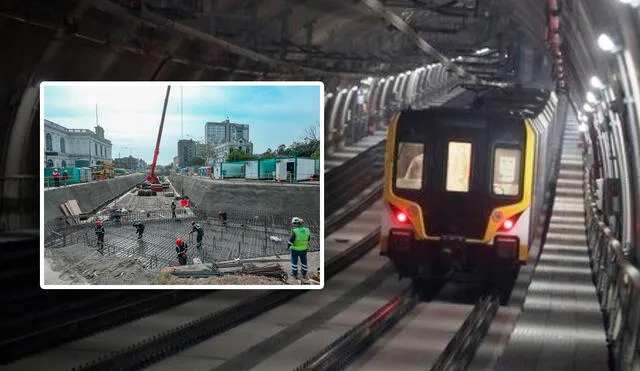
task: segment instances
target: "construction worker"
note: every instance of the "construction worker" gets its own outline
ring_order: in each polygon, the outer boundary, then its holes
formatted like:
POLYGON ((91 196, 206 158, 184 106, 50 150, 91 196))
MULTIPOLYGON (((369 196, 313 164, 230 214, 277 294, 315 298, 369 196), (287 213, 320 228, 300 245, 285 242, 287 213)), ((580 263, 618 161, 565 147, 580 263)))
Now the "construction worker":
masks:
POLYGON ((143 237, 144 229, 145 231, 145 226, 143 222, 141 221, 137 221, 132 225, 136 228, 136 232, 138 235, 138 239, 140 239, 143 237))
POLYGON ((63 185, 66 186, 67 184, 68 177, 68 173, 65 169, 62 174, 63 185))
POLYGON ((59 187, 60 183, 60 174, 58 170, 59 169, 54 169, 52 175, 53 175, 54 183, 55 187, 59 187))
POLYGON ((187 263, 187 244, 179 238, 177 239, 176 240, 176 251, 178 255, 178 260, 180 265, 186 265, 187 263))
POLYGON ((226 226, 227 222, 227 213, 223 211, 220 211, 216 214, 219 216, 219 220, 221 221, 223 226, 226 226))
POLYGON ((176 204, 173 200, 171 203, 171 206, 172 218, 174 218, 175 220, 176 216, 176 204))
POLYGON ((96 221, 95 227, 94 230, 98 240, 98 245, 104 245, 104 239, 105 231, 104 226, 103 226, 101 221, 96 221))
POLYGON ((199 250, 202 246, 202 240, 204 235, 204 231, 202 227, 197 223, 194 221, 191 222, 192 228, 191 232, 188 233, 191 234, 194 232, 197 232, 197 247, 199 250))
POLYGON ((303 280, 307 280, 307 272, 308 268, 307 261, 307 251, 310 238, 310 230, 307 228, 302 226, 303 220, 297 217, 293 217, 291 222, 293 227, 288 243, 289 247, 291 250, 291 271, 294 278, 298 279, 298 268, 297 264, 299 258, 300 262, 302 275, 303 280))

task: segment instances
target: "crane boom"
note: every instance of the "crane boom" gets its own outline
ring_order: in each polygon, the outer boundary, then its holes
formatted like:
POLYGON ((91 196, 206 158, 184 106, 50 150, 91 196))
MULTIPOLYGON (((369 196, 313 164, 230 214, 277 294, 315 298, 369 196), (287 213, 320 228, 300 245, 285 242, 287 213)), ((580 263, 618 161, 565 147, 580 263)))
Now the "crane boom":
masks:
POLYGON ((150 174, 147 178, 147 182, 148 181, 153 184, 159 184, 160 182, 158 178, 155 174, 155 170, 159 153, 159 149, 165 118, 168 101, 170 93, 170 84, 167 88, 166 94, 164 102, 161 120, 160 126, 157 138, 156 146, 155 147, 153 160, 150 169, 150 174))

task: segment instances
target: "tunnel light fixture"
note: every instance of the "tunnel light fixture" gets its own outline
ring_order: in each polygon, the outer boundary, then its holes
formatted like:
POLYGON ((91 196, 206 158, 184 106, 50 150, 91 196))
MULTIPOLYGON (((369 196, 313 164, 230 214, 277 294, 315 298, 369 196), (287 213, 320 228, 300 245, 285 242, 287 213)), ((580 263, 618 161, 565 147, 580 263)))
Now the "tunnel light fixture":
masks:
POLYGON ((371 77, 367 77, 366 79, 362 79, 360 82, 363 84, 371 84, 373 80, 373 78, 371 77))
POLYGON ((581 132, 586 132, 588 131, 588 127, 585 123, 581 123, 580 125, 579 123, 578 130, 581 132))
POLYGON ((604 88, 604 84, 602 82, 598 77, 594 75, 594 76, 591 77, 590 81, 590 85, 595 89, 602 89, 604 88))
POLYGON ((593 112, 593 109, 589 103, 585 103, 583 106, 583 110, 586 112, 590 113, 593 112))
POLYGON ((586 93, 586 100, 591 104, 597 104, 598 100, 594 93, 590 91, 586 93))
POLYGON ((354 85, 351 89, 351 91, 355 91, 358 90, 358 86, 356 85, 354 85))
POLYGON ((586 117, 583 113, 579 111, 577 114, 577 117, 580 122, 584 122, 586 121, 586 117))
POLYGON ((475 51, 475 55, 480 55, 478 56, 484 55, 490 52, 492 50, 486 47, 475 51))
POLYGON ((620 2, 624 4, 628 4, 635 8, 639 6, 640 5, 640 1, 638 0, 619 0, 620 2))
POLYGON ((597 41, 598 45, 603 51, 612 52, 612 53, 616 51, 617 47, 613 40, 606 34, 605 35, 604 33, 599 36, 597 41))

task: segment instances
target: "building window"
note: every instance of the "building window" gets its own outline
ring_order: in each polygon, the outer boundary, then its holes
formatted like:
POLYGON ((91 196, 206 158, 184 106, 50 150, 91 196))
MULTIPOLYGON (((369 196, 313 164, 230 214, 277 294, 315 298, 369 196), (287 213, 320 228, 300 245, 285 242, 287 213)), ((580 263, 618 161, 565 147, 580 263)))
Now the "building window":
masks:
POLYGON ((61 168, 62 166, 63 168, 67 167, 67 165, 66 160, 62 160, 61 164, 61 168))
MULTIPOLYGON (((54 167, 54 165, 53 160, 49 159, 48 159, 46 163, 47 163, 47 167, 54 167)), ((49 135, 48 133, 47 135, 49 135)))
POLYGON ((95 153, 96 157, 98 154, 98 147, 97 143, 94 143, 95 153))
POLYGON ((65 153, 66 151, 65 141, 64 138, 60 138, 60 151, 61 153, 65 153))
POLYGON ((451 141, 448 145, 447 163, 446 172, 446 190, 450 192, 468 192, 469 190, 471 166, 472 144, 468 142, 461 142, 451 141))
MULTIPOLYGON (((46 145, 46 150, 49 151, 53 151, 52 141, 52 137, 50 133, 47 133, 45 137, 46 145)), ((52 164, 51 166, 53 166, 52 164)))

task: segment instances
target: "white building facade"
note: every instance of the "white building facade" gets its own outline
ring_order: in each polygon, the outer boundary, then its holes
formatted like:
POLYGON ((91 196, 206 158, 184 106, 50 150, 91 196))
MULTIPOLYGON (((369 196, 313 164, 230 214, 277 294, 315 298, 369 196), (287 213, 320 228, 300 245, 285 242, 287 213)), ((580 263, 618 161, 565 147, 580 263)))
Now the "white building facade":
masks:
POLYGON ((45 119, 44 137, 45 145, 45 167, 76 167, 76 160, 87 160, 90 166, 97 165, 97 162, 112 162, 112 142, 104 137, 104 129, 99 125, 95 127, 95 132, 87 129, 68 129, 61 125, 45 119))
POLYGON ((236 151, 242 151, 251 154, 253 153, 253 145, 251 142, 247 142, 242 139, 234 142, 228 142, 220 144, 213 146, 212 153, 213 151, 213 163, 218 163, 226 161, 227 158, 231 152, 236 151))
POLYGON ((232 123, 228 118, 222 122, 207 122, 205 125, 205 132, 206 144, 211 147, 211 153, 206 160, 207 165, 226 161, 227 157, 231 152, 236 150, 245 152, 251 154, 253 153, 253 145, 249 137, 249 125, 245 124, 232 123))

